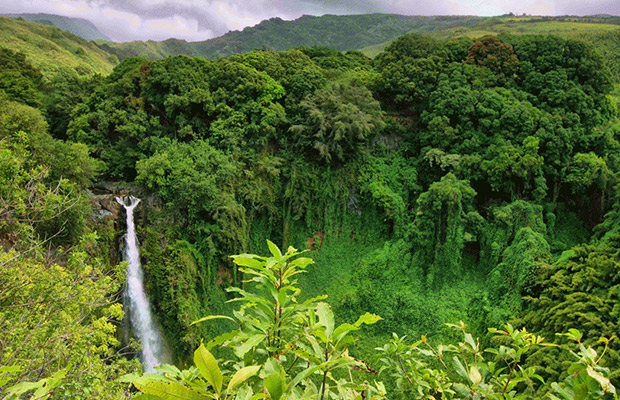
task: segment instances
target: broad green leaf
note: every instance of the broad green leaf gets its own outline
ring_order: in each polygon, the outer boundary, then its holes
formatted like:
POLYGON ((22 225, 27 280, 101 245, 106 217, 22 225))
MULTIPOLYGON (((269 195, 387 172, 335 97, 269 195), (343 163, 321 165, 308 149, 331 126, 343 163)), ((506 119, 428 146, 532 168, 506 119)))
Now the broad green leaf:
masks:
POLYGON ((217 361, 213 355, 206 349, 202 343, 201 344, 194 354, 194 362, 196 366, 200 371, 202 376, 210 383, 218 395, 221 393, 223 378, 221 371, 218 366, 217 361))
POLYGON ((458 375, 465 379, 469 379, 469 375, 467 371, 457 356, 454 356, 453 359, 455 367, 455 369, 458 375))
POLYGON ((554 382, 551 385, 554 391, 555 390, 561 397, 562 395, 562 399, 569 400, 573 400, 574 398, 574 393, 568 389, 561 386, 558 383, 554 382))
POLYGON ((306 257, 301 257, 292 261, 290 264, 291 267, 302 269, 306 268, 309 265, 314 263, 314 260, 310 258, 306 257))
POLYGON ((161 399, 157 396, 156 396, 149 394, 141 393, 139 394, 134 395, 130 398, 133 400, 159 400, 161 399))
POLYGON ((212 349, 213 347, 221 345, 226 342, 232 340, 238 336, 239 332, 240 331, 234 330, 233 331, 225 333, 216 337, 212 339, 206 344, 205 348, 208 350, 212 349))
POLYGON ((0 366, 0 373, 16 373, 21 371, 21 367, 17 366, 0 366))
POLYGON ((162 364, 155 367, 155 370, 169 376, 180 377, 182 376, 182 373, 176 366, 168 364, 162 364))
POLYGON ((37 389, 41 387, 45 384, 46 380, 47 379, 43 379, 36 382, 22 382, 10 387, 6 389, 6 394, 13 394, 19 396, 31 390, 37 389))
POLYGON ((134 382, 134 386, 143 393, 156 396, 160 399, 165 400, 199 400, 208 399, 208 397, 196 391, 177 382, 168 382, 152 380, 150 379, 140 378, 134 382))
POLYGON ((275 372, 267 376, 264 380, 264 385, 269 393, 272 400, 279 400, 282 396, 285 390, 285 384, 283 378, 279 372, 275 372))
POLYGON ((226 316, 216 315, 213 315, 209 316, 203 317, 197 320, 192 322, 190 325, 191 326, 205 321, 219 319, 226 319, 231 321, 236 322, 233 318, 226 316))
POLYGON ((140 377, 140 374, 138 373, 131 373, 123 375, 116 380, 123 383, 132 383, 140 377))
POLYGON ((461 398, 465 398, 469 397, 470 393, 470 391, 468 387, 460 383, 455 383, 452 387, 457 394, 461 398))
POLYGON ((338 346, 347 348, 346 347, 348 344, 353 343, 357 341, 357 338, 356 338, 352 336, 348 336, 344 335, 342 338, 337 341, 338 346))
POLYGON ((364 324, 370 325, 375 323, 383 319, 383 318, 375 314, 367 313, 358 318, 354 325, 358 327, 364 324))
POLYGON ((333 335, 336 342, 337 341, 338 342, 341 338, 341 336, 343 336, 347 333, 354 330, 360 330, 357 326, 346 323, 342 324, 336 328, 333 335))
POLYGON ((587 372, 589 376, 596 380, 604 391, 605 392, 615 393, 615 388, 612 384, 611 386, 610 380, 604 377, 594 370, 592 366, 588 366, 587 368, 587 372))
POLYGON ((326 368, 338 363, 340 361, 337 359, 335 360, 331 360, 308 368, 298 373, 293 379, 288 386, 288 389, 293 388, 297 385, 303 380, 312 374, 324 368, 326 368))
POLYGON ((240 255, 238 256, 233 256, 233 262, 237 265, 254 269, 262 269, 264 266, 264 262, 256 259, 253 256, 249 255, 240 255))
POLYGON ((473 350, 477 350, 478 348, 478 347, 473 337, 470 333, 465 333, 464 336, 465 341, 473 350))
POLYGON ((327 299, 329 297, 326 295, 321 295, 307 300, 302 303, 301 306, 308 307, 313 307, 313 304, 317 302, 318 301, 327 299))
POLYGON ((287 295, 286 290, 282 290, 278 293, 277 294, 277 300, 279 304, 281 307, 285 307, 287 304, 287 295))
POLYGON ((281 263, 282 261, 282 255, 280 250, 274 243, 269 240, 267 240, 267 243, 270 251, 278 263, 281 263))
POLYGON ((581 341, 583 335, 579 330, 572 328, 570 328, 569 331, 569 338, 577 342, 581 341))
POLYGON ((48 386, 50 390, 58 386, 60 383, 66 376, 68 369, 68 368, 64 369, 61 369, 55 372, 47 381, 47 386, 48 386))
POLYGON ((7 374, 11 374, 21 372, 21 368, 17 366, 0 366, 0 376, 4 378, 0 378, 0 387, 4 386, 9 382, 15 378, 13 378, 4 376, 7 374))
POLYGON ((233 376, 228 385, 227 390, 228 394, 237 385, 244 382, 251 377, 257 374, 261 367, 262 366, 247 366, 237 371, 233 376))
POLYGON ((473 384, 475 386, 479 385, 482 380, 482 376, 478 370, 475 366, 471 366, 469 372, 469 378, 473 384))
POLYGON ((319 302, 317 306, 316 312, 319 319, 319 324, 325 327, 325 336, 329 339, 331 338, 334 328, 334 316, 332 311, 329 305, 324 302, 319 302))
POLYGON ((243 358, 246 353, 254 347, 259 344, 267 337, 263 334, 255 334, 257 335, 250 336, 244 343, 239 346, 235 347, 235 353, 239 358, 243 358))

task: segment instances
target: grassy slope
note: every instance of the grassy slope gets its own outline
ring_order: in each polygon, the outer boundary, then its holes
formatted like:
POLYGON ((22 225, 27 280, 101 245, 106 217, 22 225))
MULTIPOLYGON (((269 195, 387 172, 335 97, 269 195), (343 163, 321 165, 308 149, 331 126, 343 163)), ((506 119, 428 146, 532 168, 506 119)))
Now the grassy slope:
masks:
POLYGON ((97 42, 100 48, 110 53, 115 55, 121 60, 129 57, 140 56, 151 60, 160 59, 175 55, 183 54, 191 56, 200 56, 195 49, 193 44, 183 40, 173 39, 169 39, 161 42, 153 41, 136 41, 120 43, 106 42, 97 42))
POLYGON ((25 20, 55 26, 71 33, 86 40, 106 40, 110 41, 111 39, 99 31, 93 23, 84 19, 67 17, 50 14, 36 13, 38 14, 7 14, 6 16, 13 18, 21 18, 25 20))
MULTIPOLYGON (((431 36, 447 39, 448 38, 463 37, 476 38, 487 35, 512 34, 550 34, 594 42, 603 52, 618 53, 614 48, 614 42, 617 50, 617 40, 620 36, 620 17, 531 17, 527 16, 521 17, 505 16, 507 17, 493 17, 484 19, 473 25, 455 27, 429 32, 431 36)), ((390 41, 364 48, 360 51, 373 58, 389 45, 390 41)))
POLYGON ((49 76, 65 71, 74 71, 81 75, 89 75, 93 73, 109 74, 118 62, 116 56, 106 53, 92 42, 87 41, 59 28, 26 21, 14 20, 4 17, 0 17, 0 46, 9 48, 15 51, 23 52, 34 66, 40 69, 45 76, 49 76))

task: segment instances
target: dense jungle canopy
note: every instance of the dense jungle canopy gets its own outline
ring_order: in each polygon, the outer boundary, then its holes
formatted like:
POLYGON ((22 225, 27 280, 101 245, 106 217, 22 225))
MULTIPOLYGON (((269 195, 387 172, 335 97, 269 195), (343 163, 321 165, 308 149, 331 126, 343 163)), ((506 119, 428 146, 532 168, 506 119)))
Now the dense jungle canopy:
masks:
POLYGON ((8 398, 193 398, 249 398, 532 399, 614 399, 620 377, 620 295, 620 127, 618 109, 618 65, 593 42, 557 36, 505 34, 444 39, 406 33, 372 59, 358 51, 343 52, 323 47, 302 47, 279 51, 262 49, 215 59, 178 55, 156 60, 128 56, 108 74, 47 73, 14 49, 0 48, 0 384, 8 398), (122 289, 125 273, 118 249, 123 223, 92 210, 94 196, 130 192, 144 199, 136 215, 147 289, 176 363, 161 370, 167 375, 140 375, 139 361, 133 357, 139 344, 122 334, 122 289), (214 313, 222 319, 191 323, 214 313))

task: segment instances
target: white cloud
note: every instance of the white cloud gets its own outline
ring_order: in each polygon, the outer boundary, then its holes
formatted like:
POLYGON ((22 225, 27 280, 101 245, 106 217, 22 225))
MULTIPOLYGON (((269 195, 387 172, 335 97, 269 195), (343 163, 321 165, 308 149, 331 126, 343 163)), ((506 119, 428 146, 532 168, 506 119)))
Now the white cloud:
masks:
POLYGON ((262 17, 257 18, 255 13, 253 15, 244 10, 240 9, 239 4, 230 4, 230 2, 222 1, 216 1, 212 3, 211 8, 222 20, 230 30, 240 30, 248 26, 253 26, 260 22, 262 17))
POLYGON ((120 41, 135 40, 163 40, 174 37, 194 41, 204 40, 217 36, 213 30, 200 27, 197 19, 178 15, 173 15, 158 17, 144 17, 135 12, 114 7, 106 2, 100 1, 72 0, 29 0, 25 1, 15 0, 4 0, 0 8, 1 13, 45 13, 62 15, 70 17, 83 18, 91 21, 105 34, 114 40, 120 41))

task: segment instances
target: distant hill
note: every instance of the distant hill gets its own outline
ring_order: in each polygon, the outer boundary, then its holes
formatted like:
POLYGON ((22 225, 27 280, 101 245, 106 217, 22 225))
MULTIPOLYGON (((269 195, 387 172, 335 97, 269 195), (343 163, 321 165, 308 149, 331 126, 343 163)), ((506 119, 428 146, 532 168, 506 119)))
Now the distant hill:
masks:
POLYGON ((54 26, 17 19, 13 19, 5 17, 0 17, 0 46, 24 53, 29 61, 42 72, 45 76, 49 77, 55 74, 68 72, 80 75, 90 75, 94 73, 108 74, 118 62, 117 57, 102 50, 93 42, 84 39, 54 26))
POLYGON ((223 57, 260 48, 282 50, 294 47, 326 46, 343 51, 359 50, 371 57, 376 56, 394 39, 404 34, 413 32, 426 34, 440 38, 470 37, 477 38, 485 35, 518 34, 552 34, 592 42, 609 60, 614 72, 620 75, 620 52, 617 46, 620 41, 620 17, 605 15, 582 17, 563 16, 559 17, 543 17, 506 15, 493 17, 451 16, 409 16, 385 14, 340 16, 330 15, 319 16, 303 16, 296 20, 287 21, 277 18, 263 21, 255 26, 228 33, 220 37, 200 42, 189 42, 172 38, 161 42, 149 41, 145 42, 139 41, 122 43, 98 42, 101 48, 117 56, 120 60, 133 56, 140 56, 150 59, 159 59, 179 54, 209 58, 223 57))
POLYGON ((130 56, 141 56, 152 59, 163 58, 170 55, 184 54, 209 58, 223 57, 260 48, 269 48, 275 50, 283 50, 294 47, 325 46, 343 51, 359 49, 392 40, 406 33, 413 32, 433 32, 457 27, 470 26, 482 21, 483 17, 461 16, 408 16, 388 14, 370 14, 338 16, 334 15, 314 16, 303 16, 293 21, 285 21, 277 17, 263 21, 255 26, 246 28, 241 31, 232 31, 220 37, 200 42, 189 42, 173 39, 162 42, 143 42, 109 43, 99 44, 102 48, 118 56, 121 60, 130 56))
POLYGON ((99 40, 112 41, 109 37, 100 32, 93 23, 85 19, 73 18, 50 14, 36 13, 38 14, 5 14, 5 16, 12 18, 21 18, 25 20, 58 27, 86 40, 99 40))
POLYGON ((29 14, 29 18, 36 19, 39 23, 0 17, 0 45, 24 52, 30 58, 32 63, 47 73, 60 68, 72 68, 82 74, 93 72, 108 73, 119 60, 134 56, 140 56, 150 59, 160 59, 179 54, 209 58, 223 57, 260 48, 282 50, 294 47, 325 46, 343 51, 360 50, 370 57, 376 56, 394 39, 406 33, 414 32, 426 34, 439 38, 467 37, 476 38, 486 35, 521 34, 551 34, 584 40, 592 43, 605 55, 616 74, 620 77, 620 51, 617 45, 620 41, 620 17, 604 15, 584 17, 540 17, 507 15, 494 17, 450 16, 411 16, 380 14, 338 16, 332 15, 316 16, 303 16, 293 21, 287 21, 277 18, 263 21, 255 26, 228 33, 220 37, 200 42, 188 42, 184 40, 172 39, 160 42, 152 41, 139 41, 120 43, 100 40, 90 42, 50 25, 54 23, 47 14, 29 14))
MULTIPOLYGON (((564 16, 557 17, 535 16, 520 16, 504 15, 506 16, 490 17, 484 18, 474 24, 453 27, 428 32, 429 35, 439 38, 451 38, 462 37, 477 38, 487 35, 520 34, 551 34, 568 38, 573 38, 593 43, 603 53, 612 58, 611 62, 619 65, 618 73, 620 70, 620 56, 617 45, 620 41, 620 16, 601 15, 584 17, 564 16)), ((392 40, 379 44, 371 45, 360 50, 371 58, 384 50, 392 40)))

